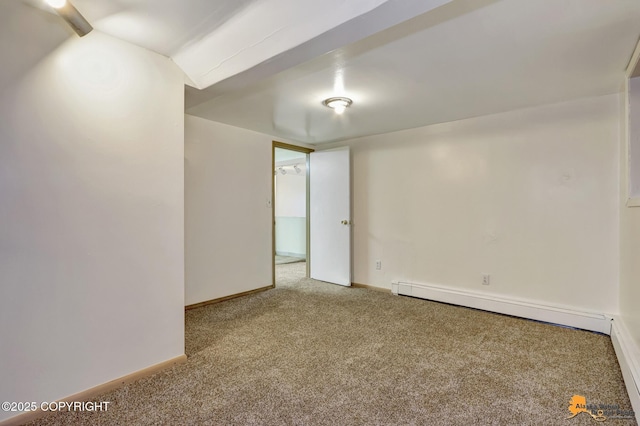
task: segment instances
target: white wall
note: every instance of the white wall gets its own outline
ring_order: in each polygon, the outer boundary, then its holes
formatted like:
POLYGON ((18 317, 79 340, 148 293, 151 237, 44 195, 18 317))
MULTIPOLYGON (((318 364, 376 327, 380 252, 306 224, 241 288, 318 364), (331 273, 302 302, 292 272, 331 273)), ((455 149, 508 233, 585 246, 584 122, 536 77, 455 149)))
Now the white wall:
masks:
POLYGON ((267 205, 271 198, 271 183, 273 172, 271 168, 272 138, 266 135, 186 115, 185 120, 185 159, 186 283, 186 305, 193 304, 272 285, 272 209, 267 205))
POLYGON ((279 173, 276 177, 276 209, 275 213, 276 217, 306 217, 306 168, 303 164, 300 174, 295 174, 290 171, 284 175, 279 173))
POLYGON ((618 175, 619 108, 617 95, 611 95, 357 139, 347 142, 353 148, 354 222, 354 282, 389 288, 392 280, 437 284, 545 303, 601 312, 616 312, 618 308, 618 175), (491 273, 491 286, 481 286, 481 273, 491 273), (375 271, 376 259, 382 260, 382 270, 375 271))
POLYGON ((301 171, 299 174, 292 172, 290 167, 288 168, 289 172, 284 175, 279 173, 276 177, 276 197, 275 201, 276 229, 276 250, 277 254, 292 255, 303 257, 306 255, 306 165, 300 164, 301 171))
POLYGON ((306 218, 302 217, 275 217, 276 227, 276 253, 280 255, 302 257, 306 257, 306 218))
MULTIPOLYGON (((183 201, 183 75, 169 59, 94 31, 84 38, 69 36, 64 23, 20 2, 1 2, 0 13, 2 71, 0 75, 0 305, 0 401, 50 401, 62 398, 180 355, 184 354, 183 201)), ((0 412, 0 421, 18 413, 0 412)))

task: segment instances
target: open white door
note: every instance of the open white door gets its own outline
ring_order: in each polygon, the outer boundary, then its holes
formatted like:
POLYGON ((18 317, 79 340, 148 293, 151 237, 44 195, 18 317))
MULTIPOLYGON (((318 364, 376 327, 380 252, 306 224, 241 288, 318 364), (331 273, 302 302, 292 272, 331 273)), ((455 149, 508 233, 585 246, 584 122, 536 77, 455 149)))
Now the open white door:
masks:
POLYGON ((316 152, 310 153, 310 276, 314 279, 347 286, 351 286, 351 215, 350 172, 350 151, 348 147, 334 150, 316 152))

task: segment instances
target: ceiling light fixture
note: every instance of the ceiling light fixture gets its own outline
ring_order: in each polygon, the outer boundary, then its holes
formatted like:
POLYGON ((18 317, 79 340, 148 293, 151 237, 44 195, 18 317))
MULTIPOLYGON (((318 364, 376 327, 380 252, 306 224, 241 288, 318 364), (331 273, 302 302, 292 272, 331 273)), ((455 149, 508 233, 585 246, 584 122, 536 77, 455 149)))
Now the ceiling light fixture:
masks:
POLYGON ((282 175, 284 175, 288 172, 282 167, 279 167, 279 170, 282 175))
POLYGON ((66 0, 45 0, 51 7, 55 9, 59 16, 63 18, 81 38, 93 30, 92 26, 72 4, 66 0))
POLYGON ((46 0, 47 4, 48 4, 52 7, 57 9, 62 7, 66 4, 66 0, 46 0))
POLYGON ((294 169, 297 174, 298 174, 302 171, 301 170, 298 166, 297 163, 295 166, 294 164, 294 169))
POLYGON ((337 114, 341 114, 354 102, 350 99, 345 97, 333 97, 323 100, 322 104, 328 107, 333 109, 337 114))

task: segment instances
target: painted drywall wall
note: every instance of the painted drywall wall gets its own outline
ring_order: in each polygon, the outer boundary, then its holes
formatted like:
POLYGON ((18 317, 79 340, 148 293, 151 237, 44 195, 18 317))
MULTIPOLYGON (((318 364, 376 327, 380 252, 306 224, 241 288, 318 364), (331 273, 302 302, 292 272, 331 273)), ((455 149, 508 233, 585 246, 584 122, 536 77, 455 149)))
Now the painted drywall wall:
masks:
POLYGON ((306 169, 305 165, 301 165, 299 174, 295 174, 290 167, 287 167, 288 173, 284 175, 280 173, 275 177, 276 181, 276 208, 275 213, 276 217, 306 217, 306 169))
POLYGON ((279 254, 303 257, 306 255, 306 164, 300 164, 299 167, 301 171, 297 174, 291 165, 286 168, 288 174, 282 175, 280 172, 275 178, 276 182, 275 201, 276 241, 276 252, 279 254))
POLYGON ((547 304, 600 312, 616 312, 618 308, 618 213, 619 136, 618 95, 600 97, 477 118, 347 141, 353 150, 354 282, 389 288, 392 280, 443 285, 547 304), (482 273, 492 274, 490 286, 481 286, 482 273), (375 270, 375 260, 382 260, 382 270, 375 270))
MULTIPOLYGON (((183 169, 183 75, 169 59, 94 31, 83 38, 69 35, 63 21, 18 2, 1 2, 0 11, 3 68, 21 66, 0 74, 0 291, 0 401, 53 401, 184 354, 183 169), (30 59, 22 61, 22 47, 30 59)), ((0 421, 20 413, 0 411, 0 421)))
POLYGON ((273 173, 271 169, 272 140, 270 136, 186 115, 185 120, 185 185, 186 273, 185 296, 187 305, 215 299, 271 285, 272 281, 272 189, 271 184, 273 173))
POLYGON ((280 255, 300 257, 306 257, 306 218, 302 217, 275 217, 276 243, 276 253, 280 255))
MULTIPOLYGON (((638 303, 640 299, 640 241, 640 207, 626 207, 630 192, 630 166, 629 143, 630 139, 629 128, 640 132, 640 109, 633 109, 634 104, 640 108, 640 86, 635 84, 631 87, 633 100, 623 96, 620 108, 621 137, 620 160, 620 257, 621 261, 620 272, 620 319, 624 322, 624 326, 630 334, 636 349, 640 349, 640 307, 638 303), (631 106, 630 122, 623 115, 628 113, 624 102, 635 101, 631 106)), ((632 165, 640 168, 640 162, 633 161, 632 165)), ((639 143, 640 139, 636 139, 631 143, 639 143)), ((636 363, 640 364, 640 359, 636 359, 636 363)), ((640 77, 632 80, 640 81, 640 77)), ((640 173, 635 173, 635 176, 640 176, 640 173)), ((636 146, 640 149, 640 143, 636 146)))

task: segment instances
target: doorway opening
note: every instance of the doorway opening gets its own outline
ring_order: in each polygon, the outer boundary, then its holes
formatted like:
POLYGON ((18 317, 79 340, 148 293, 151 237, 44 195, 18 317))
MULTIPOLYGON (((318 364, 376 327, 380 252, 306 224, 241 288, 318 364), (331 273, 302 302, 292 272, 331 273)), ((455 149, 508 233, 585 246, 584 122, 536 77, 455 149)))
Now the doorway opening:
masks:
POLYGON ((293 285, 301 279, 309 276, 309 155, 314 150, 273 141, 273 174, 272 178, 273 200, 273 280, 275 286, 293 285))

